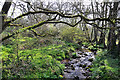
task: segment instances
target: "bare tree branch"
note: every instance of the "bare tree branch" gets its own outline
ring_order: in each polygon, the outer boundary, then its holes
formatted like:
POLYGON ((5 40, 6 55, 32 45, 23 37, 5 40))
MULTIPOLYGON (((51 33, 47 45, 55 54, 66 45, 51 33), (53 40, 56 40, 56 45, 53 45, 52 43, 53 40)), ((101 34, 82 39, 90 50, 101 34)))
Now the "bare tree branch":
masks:
MULTIPOLYGON (((56 14, 62 17, 67 18, 72 18, 79 17, 87 21, 97 21, 95 20, 104 21, 108 21, 112 23, 113 24, 114 24, 112 20, 109 18, 102 18, 88 19, 88 18, 84 16, 79 14, 77 15, 66 15, 62 13, 55 11, 37 11, 33 12, 28 12, 17 17, 9 21, 5 21, 7 22, 2 26, 4 26, 3 30, 7 27, 9 23, 13 22, 18 19, 24 16, 31 14, 36 14, 40 13, 49 14, 56 14)), ((120 20, 120 18, 116 18, 115 20, 120 20)))

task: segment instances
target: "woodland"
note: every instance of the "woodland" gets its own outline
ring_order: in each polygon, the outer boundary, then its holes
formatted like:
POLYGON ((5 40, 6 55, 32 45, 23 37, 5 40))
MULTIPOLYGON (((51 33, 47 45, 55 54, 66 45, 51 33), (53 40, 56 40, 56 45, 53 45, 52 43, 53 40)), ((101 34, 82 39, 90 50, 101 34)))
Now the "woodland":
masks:
POLYGON ((65 2, 53 1, 29 0, 5 0, 2 6, 2 1, 0 1, 0 5, 1 9, 0 14, 0 59, 0 79, 12 79, 17 80, 22 79, 20 80, 26 79, 30 80, 31 79, 48 80, 48 79, 52 80, 56 79, 57 80, 97 80, 120 80, 120 2, 119 0, 115 2, 105 1, 100 2, 95 0, 91 1, 87 4, 86 0, 76 0, 71 2, 69 1, 65 2))

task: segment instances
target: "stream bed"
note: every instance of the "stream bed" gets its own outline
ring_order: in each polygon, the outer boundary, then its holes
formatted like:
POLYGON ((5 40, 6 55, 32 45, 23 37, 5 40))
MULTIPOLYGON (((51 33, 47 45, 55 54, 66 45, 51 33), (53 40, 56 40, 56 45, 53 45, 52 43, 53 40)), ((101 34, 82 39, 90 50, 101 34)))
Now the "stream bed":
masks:
POLYGON ((84 47, 81 48, 84 50, 80 51, 77 51, 76 53, 76 57, 74 57, 70 60, 64 63, 65 64, 65 68, 63 76, 65 79, 69 79, 80 80, 84 80, 89 78, 90 77, 89 72, 90 74, 90 68, 92 64, 92 61, 95 59, 94 52, 92 52, 86 48, 84 47))

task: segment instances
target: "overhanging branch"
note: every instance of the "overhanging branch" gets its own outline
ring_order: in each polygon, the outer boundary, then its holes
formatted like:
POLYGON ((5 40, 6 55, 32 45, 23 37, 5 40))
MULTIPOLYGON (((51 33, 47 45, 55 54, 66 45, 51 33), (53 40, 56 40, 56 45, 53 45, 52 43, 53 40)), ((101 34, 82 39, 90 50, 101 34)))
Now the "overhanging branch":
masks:
POLYGON ((101 27, 98 25, 94 23, 90 23, 86 21, 85 20, 86 23, 94 27, 101 29, 110 29, 115 30, 120 28, 120 27, 101 27))
POLYGON ((26 30, 31 30, 36 28, 45 24, 52 23, 62 23, 66 24, 72 27, 76 26, 78 23, 82 21, 82 19, 76 23, 77 24, 72 25, 69 23, 61 21, 54 21, 52 22, 52 20, 53 20, 58 16, 54 16, 56 17, 52 19, 49 20, 48 18, 48 20, 39 22, 39 23, 32 26, 30 26, 20 29, 17 31, 1 39, 0 42, 1 42, 15 35, 16 34, 17 34, 26 30))
MULTIPOLYGON (((10 23, 16 21, 18 19, 24 17, 22 16, 26 16, 30 14, 36 14, 40 13, 47 14, 55 14, 60 16, 64 18, 72 18, 79 17, 86 21, 97 21, 95 20, 104 21, 108 21, 112 23, 113 24, 114 24, 112 20, 109 18, 101 18, 89 19, 81 14, 73 15, 68 15, 55 11, 50 11, 52 10, 48 11, 40 11, 28 12, 17 17, 9 21, 8 22, 7 20, 3 26, 5 27, 1 30, 4 30, 9 24, 10 23)), ((116 18, 115 20, 120 20, 120 18, 116 18)))
MULTIPOLYGON (((3 40, 0 40, 1 41, 3 41, 15 35, 16 34, 17 34, 26 30, 31 30, 36 28, 45 24, 52 23, 61 23, 66 24, 72 27, 74 27, 79 23, 82 21, 82 17, 81 20, 76 23, 73 25, 69 23, 62 21, 52 21, 55 20, 57 16, 55 16, 55 18, 49 20, 48 18, 48 20, 39 22, 39 23, 32 26, 30 26, 20 29, 16 32, 14 32, 14 33, 3 38, 1 39, 3 40)), ((97 28, 102 29, 116 29, 120 28, 120 27, 100 27, 96 24, 94 23, 90 23, 86 21, 85 20, 86 23, 91 25, 97 28)), ((35 32, 35 34, 36 34, 36 33, 35 32)))

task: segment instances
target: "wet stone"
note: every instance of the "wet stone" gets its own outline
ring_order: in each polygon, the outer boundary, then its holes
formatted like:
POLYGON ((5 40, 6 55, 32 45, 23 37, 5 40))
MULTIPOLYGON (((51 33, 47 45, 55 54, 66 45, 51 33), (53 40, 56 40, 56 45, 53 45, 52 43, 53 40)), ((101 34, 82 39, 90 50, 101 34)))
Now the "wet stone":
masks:
POLYGON ((87 56, 89 55, 89 52, 85 52, 84 55, 87 56))
POLYGON ((69 66, 65 67, 65 69, 72 69, 70 68, 72 67, 69 66))
POLYGON ((80 79, 85 79, 86 77, 82 74, 80 70, 75 70, 73 74, 75 78, 77 75, 79 78, 80 79))
POLYGON ((82 55, 82 57, 85 57, 85 55, 82 55))
POLYGON ((79 53, 81 55, 84 53, 79 53))
POLYGON ((86 67, 89 67, 93 64, 91 62, 88 62, 86 67))
POLYGON ((64 69, 64 72, 71 73, 74 71, 70 69, 66 69, 65 71, 64 69))
POLYGON ((91 62, 93 61, 93 58, 91 58, 89 59, 87 60, 91 62))
POLYGON ((74 67, 73 63, 72 65, 71 63, 70 67, 74 67))
POLYGON ((90 58, 86 57, 85 56, 84 62, 88 62, 88 59, 90 58))
POLYGON ((73 67, 71 67, 72 70, 76 70, 75 69, 74 65, 73 67))
POLYGON ((87 67, 86 66, 86 64, 82 65, 83 68, 87 67))
POLYGON ((79 67, 82 67, 83 64, 79 64, 79 67))
POLYGON ((90 58, 94 55, 89 55, 86 57, 90 58))
POLYGON ((86 67, 85 70, 88 70, 89 68, 90 67, 86 67))
POLYGON ((89 57, 87 56, 86 55, 85 60, 87 60, 88 62, 89 57))
POLYGON ((83 57, 79 59, 82 61, 84 61, 86 59, 83 57))
POLYGON ((85 61, 81 63, 86 64, 90 62, 88 61, 85 61))
POLYGON ((81 73, 85 76, 86 76, 86 73, 81 73))
POLYGON ((74 78, 74 76, 72 74, 64 72, 64 76, 62 77, 67 78, 74 78))
POLYGON ((86 47, 83 46, 80 48, 84 49, 86 47))
POLYGON ((80 60, 77 64, 76 62, 76 66, 79 66, 81 64, 80 60))
POLYGON ((76 52, 76 56, 73 60, 73 57, 72 60, 67 63, 70 65, 65 65, 66 67, 64 71, 64 73, 63 77, 66 78, 70 78, 74 80, 83 80, 87 79, 87 77, 91 76, 88 74, 92 71, 90 71, 90 67, 92 66, 92 62, 95 58, 94 57, 94 53, 90 52, 88 49, 84 48, 83 47, 83 51, 85 52, 79 51, 76 52))
POLYGON ((74 59, 68 63, 72 64, 77 63, 79 61, 77 59, 74 59))
POLYGON ((81 51, 76 52, 79 54, 80 54, 84 53, 81 51))
POLYGON ((75 70, 78 70, 80 68, 77 66, 75 66, 75 70))
POLYGON ((83 55, 77 54, 76 53, 76 58, 81 58, 82 56, 83 55))
POLYGON ((77 64, 73 64, 73 67, 77 66, 77 64))

